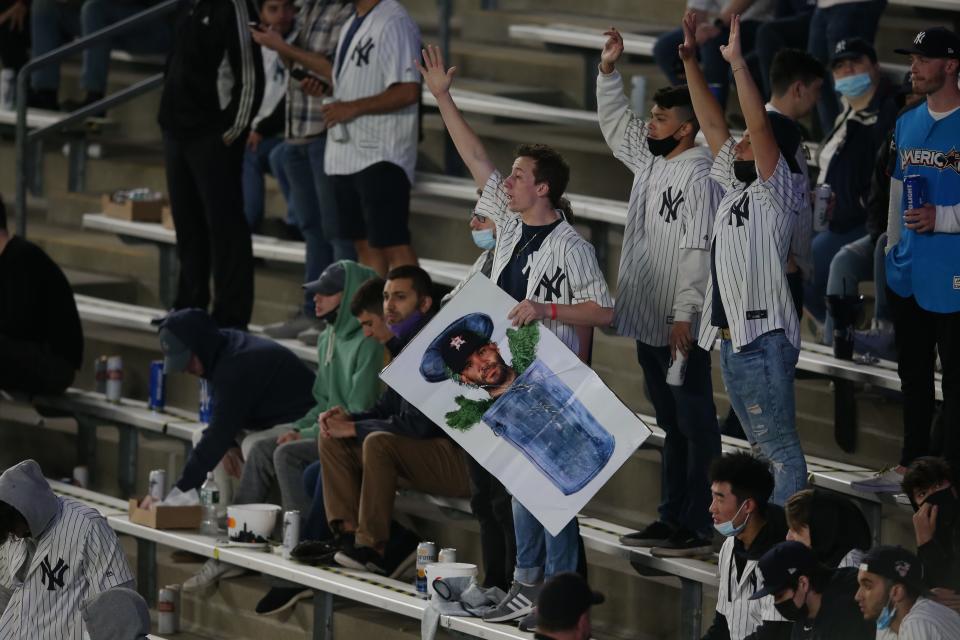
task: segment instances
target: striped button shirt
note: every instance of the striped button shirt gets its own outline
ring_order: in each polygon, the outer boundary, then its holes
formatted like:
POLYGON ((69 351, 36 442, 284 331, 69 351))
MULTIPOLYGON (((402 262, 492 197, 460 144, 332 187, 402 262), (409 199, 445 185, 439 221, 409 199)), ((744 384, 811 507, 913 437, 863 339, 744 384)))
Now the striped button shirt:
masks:
MULTIPOLYGON (((334 97, 342 102, 378 95, 396 83, 420 83, 420 76, 412 61, 419 56, 421 43, 419 29, 398 0, 381 0, 366 16, 353 38, 341 64, 341 47, 338 43, 334 69, 339 71, 334 78, 334 97)), ((392 112, 364 115, 346 123, 347 139, 341 142, 328 138, 325 153, 325 170, 328 175, 343 175, 356 173, 373 164, 384 161, 390 162, 403 168, 412 185, 417 153, 418 107, 416 103, 392 112)), ((342 40, 356 18, 355 14, 341 29, 340 36, 342 40)))
MULTIPOLYGON (((795 348, 800 348, 799 322, 784 271, 792 238, 797 227, 797 215, 803 194, 782 155, 774 172, 767 181, 757 178, 748 188, 735 178, 733 169, 735 140, 731 137, 723 146, 714 161, 711 176, 725 192, 714 223, 713 236, 717 279, 735 351, 739 351, 759 336, 781 328, 795 348)), ((713 286, 712 279, 707 286, 698 342, 703 349, 711 350, 719 329, 711 325, 713 286)))
MULTIPOLYGON (((647 125, 641 118, 629 110, 620 74, 615 72, 609 75, 599 74, 597 82, 598 117, 604 136, 614 155, 634 173, 620 261, 614 324, 619 334, 634 338, 650 346, 667 346, 674 315, 681 249, 709 250, 713 220, 722 195, 718 186, 710 177, 712 159, 706 147, 695 147, 670 160, 651 154, 647 142, 647 125)), ((704 282, 710 277, 708 272, 701 275, 704 282)))
MULTIPOLYGON (((335 58, 336 47, 342 26, 350 17, 354 9, 351 2, 328 0, 306 0, 300 10, 295 28, 296 37, 292 44, 297 47, 326 57, 331 61, 335 58)), ((325 127, 321 109, 323 98, 308 95, 302 89, 299 80, 291 77, 288 82, 287 91, 286 138, 291 139, 300 139, 315 136, 323 132, 325 127)))
POLYGON ((0 618, 0 640, 81 640, 83 636, 82 605, 103 591, 119 586, 133 587, 134 579, 116 535, 104 518, 94 509, 67 497, 58 497, 59 510, 38 540, 28 539, 11 540, 0 546, 0 589, 10 593, 10 598, 0 618))
POLYGON ((786 620, 775 610, 773 595, 750 601, 751 594, 763 587, 763 575, 759 569, 757 560, 746 560, 742 573, 738 572, 737 564, 734 555, 735 537, 728 537, 724 541, 719 554, 719 581, 716 610, 726 618, 730 640, 741 640, 753 633, 766 621, 774 622, 786 620))
MULTIPOLYGON (((613 302, 596 258, 593 246, 564 220, 545 237, 539 250, 532 254, 526 267, 527 285, 527 299, 538 302, 569 305, 592 301, 605 308, 613 307, 613 302)), ((475 213, 493 219, 497 229, 493 264, 490 279, 496 283, 512 257, 522 235, 522 221, 520 215, 508 209, 508 199, 500 172, 495 170, 488 179, 475 209, 475 213)), ((555 333, 565 345, 575 353, 579 353, 579 343, 574 326, 545 318, 541 323, 555 333)))

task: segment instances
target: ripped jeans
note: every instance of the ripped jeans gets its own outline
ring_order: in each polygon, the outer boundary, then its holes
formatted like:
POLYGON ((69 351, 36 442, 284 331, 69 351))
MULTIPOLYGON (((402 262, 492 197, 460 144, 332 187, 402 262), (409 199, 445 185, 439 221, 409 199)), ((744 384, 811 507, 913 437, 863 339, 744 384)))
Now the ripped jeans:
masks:
POLYGON ((721 340, 721 373, 733 408, 741 422, 751 445, 770 461, 775 481, 775 487, 771 502, 782 506, 790 496, 807 486, 807 470, 795 423, 794 377, 799 352, 789 341, 781 329, 763 334, 736 353, 730 340, 721 340))

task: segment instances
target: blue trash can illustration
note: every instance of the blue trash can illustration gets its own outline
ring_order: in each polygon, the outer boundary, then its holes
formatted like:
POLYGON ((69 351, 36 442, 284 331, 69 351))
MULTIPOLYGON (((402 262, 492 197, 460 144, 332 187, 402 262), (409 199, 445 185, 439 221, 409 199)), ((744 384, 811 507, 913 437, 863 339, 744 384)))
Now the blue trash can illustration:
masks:
POLYGON ((582 490, 603 468, 612 456, 615 446, 615 437, 606 430, 574 395, 571 389, 542 361, 536 359, 504 394, 498 398, 483 415, 482 419, 498 437, 503 437, 515 447, 533 464, 566 496, 582 490))

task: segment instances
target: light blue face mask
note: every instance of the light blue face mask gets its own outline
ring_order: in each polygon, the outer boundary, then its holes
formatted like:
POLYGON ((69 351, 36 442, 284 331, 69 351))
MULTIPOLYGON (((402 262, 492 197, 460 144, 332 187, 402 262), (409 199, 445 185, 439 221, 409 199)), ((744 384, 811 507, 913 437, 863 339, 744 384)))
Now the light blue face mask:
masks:
POLYGON ((846 97, 851 98, 855 98, 863 95, 870 89, 872 82, 869 73, 862 73, 835 80, 835 88, 837 92, 846 97))
POLYGON ((876 621, 876 628, 879 630, 885 630, 889 628, 895 617, 896 611, 891 600, 888 599, 888 602, 881 612, 876 621))
POLYGON ((494 248, 496 244, 496 241, 493 229, 481 229, 477 230, 471 230, 473 240, 476 246, 483 250, 490 250, 494 248))
POLYGON ((749 514, 748 516, 741 525, 735 527, 734 522, 747 502, 745 500, 730 521, 719 523, 714 525, 715 530, 725 537, 730 537, 739 534, 745 527, 749 519, 749 514))

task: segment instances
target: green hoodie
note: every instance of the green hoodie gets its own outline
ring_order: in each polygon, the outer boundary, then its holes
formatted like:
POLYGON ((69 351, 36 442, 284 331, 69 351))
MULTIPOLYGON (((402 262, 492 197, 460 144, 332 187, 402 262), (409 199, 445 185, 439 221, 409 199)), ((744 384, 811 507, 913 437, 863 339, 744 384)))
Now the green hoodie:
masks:
POLYGON ((316 438, 318 434, 317 418, 323 412, 335 406, 341 406, 349 413, 359 413, 367 410, 375 403, 380 391, 378 374, 384 363, 384 349, 376 340, 365 338, 358 321, 349 311, 350 300, 361 284, 377 275, 374 271, 353 261, 344 260, 345 275, 344 294, 332 325, 328 324, 318 338, 318 364, 316 377, 312 390, 316 405, 302 418, 294 424, 303 438, 316 438))

